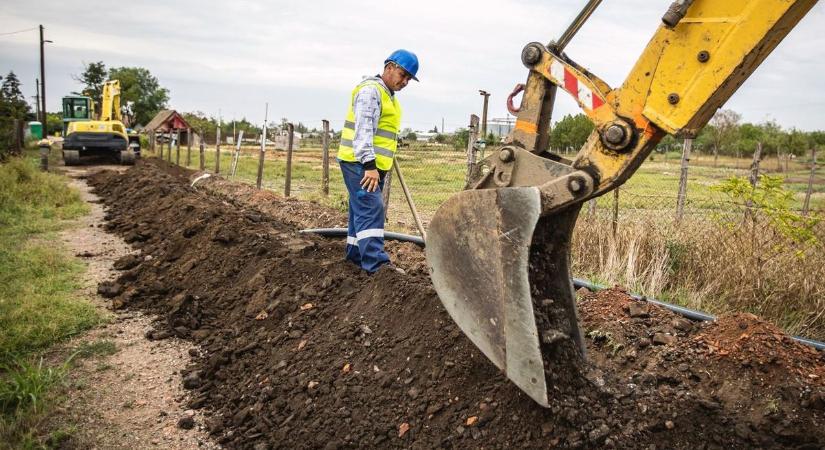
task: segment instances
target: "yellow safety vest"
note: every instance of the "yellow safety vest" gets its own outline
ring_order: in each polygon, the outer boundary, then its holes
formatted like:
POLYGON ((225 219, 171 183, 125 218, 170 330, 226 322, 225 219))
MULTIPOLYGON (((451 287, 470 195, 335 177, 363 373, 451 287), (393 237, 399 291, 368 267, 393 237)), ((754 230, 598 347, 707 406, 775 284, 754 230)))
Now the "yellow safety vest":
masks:
POLYGON ((401 108, 395 97, 390 95, 386 88, 374 79, 368 79, 356 86, 352 92, 349 108, 341 135, 341 140, 337 155, 338 159, 349 162, 358 162, 353 147, 353 140, 355 136, 355 122, 354 103, 356 95, 362 87, 371 85, 376 87, 381 96, 381 114, 373 140, 373 147, 376 158, 376 167, 383 171, 391 170, 397 147, 397 139, 401 122, 401 108))

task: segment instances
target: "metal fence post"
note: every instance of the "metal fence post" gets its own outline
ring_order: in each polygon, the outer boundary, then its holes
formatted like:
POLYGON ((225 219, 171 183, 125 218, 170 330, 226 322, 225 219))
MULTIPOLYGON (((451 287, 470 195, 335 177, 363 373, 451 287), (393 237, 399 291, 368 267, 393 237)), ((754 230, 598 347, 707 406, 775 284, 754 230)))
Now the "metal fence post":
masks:
POLYGON ((291 185, 293 146, 294 132, 294 127, 292 123, 288 123, 288 141, 287 150, 286 175, 285 185, 284 196, 289 197, 290 195, 291 185))
POLYGON ((322 122, 323 133, 322 138, 322 192, 325 197, 329 195, 329 121, 325 119, 322 122))
POLYGON ((690 155, 691 152, 693 139, 691 138, 686 138, 684 140, 680 171, 680 178, 677 199, 676 221, 679 222, 683 217, 686 199, 687 183, 690 155))

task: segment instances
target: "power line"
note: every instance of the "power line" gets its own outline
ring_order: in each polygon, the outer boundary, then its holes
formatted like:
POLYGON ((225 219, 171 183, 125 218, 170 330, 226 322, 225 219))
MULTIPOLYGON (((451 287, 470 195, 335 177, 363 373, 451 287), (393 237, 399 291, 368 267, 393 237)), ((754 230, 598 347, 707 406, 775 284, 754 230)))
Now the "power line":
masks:
POLYGON ((33 31, 39 29, 36 27, 31 28, 22 30, 20 30, 11 32, 1 33, 0 32, 0 36, 4 36, 22 33, 24 32, 33 31))

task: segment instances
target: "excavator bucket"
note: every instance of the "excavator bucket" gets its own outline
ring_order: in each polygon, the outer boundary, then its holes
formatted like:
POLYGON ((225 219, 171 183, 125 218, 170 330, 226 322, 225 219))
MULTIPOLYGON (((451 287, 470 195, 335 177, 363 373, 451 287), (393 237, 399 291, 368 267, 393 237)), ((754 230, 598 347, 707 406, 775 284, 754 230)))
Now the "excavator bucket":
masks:
POLYGON ((430 223, 426 249, 432 280, 443 304, 453 319, 474 344, 520 388, 541 405, 548 406, 548 395, 553 381, 558 375, 555 370, 567 371, 569 366, 569 358, 583 356, 582 340, 577 321, 573 290, 568 267, 570 237, 580 206, 541 218, 540 192, 535 186, 463 191, 447 200, 439 209, 430 223))

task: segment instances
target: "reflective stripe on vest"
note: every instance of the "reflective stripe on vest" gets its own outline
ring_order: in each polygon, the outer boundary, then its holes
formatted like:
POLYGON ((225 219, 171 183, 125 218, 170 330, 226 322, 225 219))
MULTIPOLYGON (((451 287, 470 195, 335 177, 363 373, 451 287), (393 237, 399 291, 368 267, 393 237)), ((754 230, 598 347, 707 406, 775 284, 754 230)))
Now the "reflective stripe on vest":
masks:
POLYGON ((360 89, 366 86, 373 86, 377 88, 381 98, 381 115, 373 139, 373 147, 376 158, 376 167, 384 171, 391 169, 395 153, 397 149, 397 137, 400 130, 401 116, 401 108, 396 98, 390 95, 386 88, 373 78, 360 83, 352 92, 349 110, 341 134, 341 141, 337 156, 341 160, 351 162, 358 162, 354 152, 353 141, 355 134, 355 124, 354 101, 360 89))

